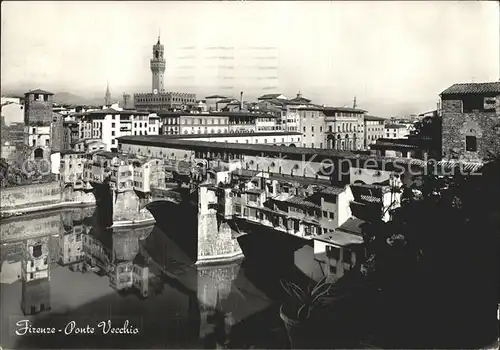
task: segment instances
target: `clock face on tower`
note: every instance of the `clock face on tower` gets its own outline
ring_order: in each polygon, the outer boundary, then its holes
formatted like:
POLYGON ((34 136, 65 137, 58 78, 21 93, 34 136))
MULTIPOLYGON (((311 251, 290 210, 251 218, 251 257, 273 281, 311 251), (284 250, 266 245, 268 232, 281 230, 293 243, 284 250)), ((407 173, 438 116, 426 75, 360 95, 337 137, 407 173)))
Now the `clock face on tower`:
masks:
POLYGON ((157 88, 156 90, 155 88, 153 91, 153 94, 157 94, 158 92, 157 88))

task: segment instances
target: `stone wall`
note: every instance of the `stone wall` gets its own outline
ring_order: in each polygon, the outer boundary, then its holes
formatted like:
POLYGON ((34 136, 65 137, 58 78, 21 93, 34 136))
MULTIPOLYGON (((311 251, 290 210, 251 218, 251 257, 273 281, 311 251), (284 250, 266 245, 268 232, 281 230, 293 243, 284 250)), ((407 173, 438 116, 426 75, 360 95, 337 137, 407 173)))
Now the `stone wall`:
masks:
POLYGON ((48 95, 48 101, 39 101, 34 99, 35 95, 29 95, 25 102, 25 125, 37 125, 41 124, 46 125, 50 125, 52 120, 53 108, 53 95, 48 95))
POLYGON ((61 201, 66 202, 84 203, 88 203, 91 204, 96 202, 94 194, 91 192, 85 192, 82 190, 75 190, 73 186, 70 185, 65 187, 64 188, 61 195, 61 201))
POLYGON ((488 157, 488 151, 496 153, 500 153, 500 136, 495 128, 500 122, 499 114, 494 112, 484 112, 462 113, 462 100, 442 100, 442 150, 444 158, 451 158, 453 155, 452 149, 461 160, 472 161, 478 161, 488 157), (477 136, 477 152, 472 152, 466 151, 466 136, 470 132, 472 136, 477 136))
POLYGON ((33 207, 44 204, 52 204, 60 202, 61 198, 61 188, 59 182, 51 182, 47 183, 16 186, 2 189, 0 196, 0 205, 3 210, 27 207, 33 207))

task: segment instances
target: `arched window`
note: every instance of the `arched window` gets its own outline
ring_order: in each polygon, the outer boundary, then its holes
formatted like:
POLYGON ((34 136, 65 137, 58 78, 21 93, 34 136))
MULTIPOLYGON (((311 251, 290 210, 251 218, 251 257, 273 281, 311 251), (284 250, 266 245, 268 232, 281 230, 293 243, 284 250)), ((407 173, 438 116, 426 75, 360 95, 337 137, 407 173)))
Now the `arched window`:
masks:
POLYGON ((475 136, 469 135, 471 136, 466 136, 466 151, 475 152, 477 152, 477 137, 475 136))
POLYGON ((477 143, 478 139, 482 136, 481 130, 477 122, 472 121, 468 121, 463 124, 461 131, 465 138, 465 150, 469 152, 478 152, 478 147, 477 143))

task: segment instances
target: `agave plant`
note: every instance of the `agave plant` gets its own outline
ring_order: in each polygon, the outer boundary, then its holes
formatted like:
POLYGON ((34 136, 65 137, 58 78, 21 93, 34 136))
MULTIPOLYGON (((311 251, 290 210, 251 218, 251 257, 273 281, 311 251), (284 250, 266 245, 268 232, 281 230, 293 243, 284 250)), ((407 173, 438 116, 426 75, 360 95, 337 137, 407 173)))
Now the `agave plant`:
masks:
POLYGON ((313 309, 318 306, 324 303, 329 294, 332 284, 326 282, 327 277, 325 277, 315 284, 310 285, 306 288, 302 288, 290 281, 280 281, 282 286, 289 296, 290 298, 289 302, 285 304, 289 312, 294 313, 294 314, 289 315, 297 320, 302 321, 309 318, 313 309))

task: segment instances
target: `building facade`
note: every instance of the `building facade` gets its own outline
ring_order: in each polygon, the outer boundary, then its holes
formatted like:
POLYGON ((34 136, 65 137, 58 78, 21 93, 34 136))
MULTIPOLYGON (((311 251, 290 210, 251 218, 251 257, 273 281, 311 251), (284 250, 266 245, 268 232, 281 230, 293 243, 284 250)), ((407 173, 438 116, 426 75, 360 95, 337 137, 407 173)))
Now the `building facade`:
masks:
POLYGON ((407 138, 409 134, 408 128, 406 125, 402 124, 386 124, 385 127, 385 135, 384 137, 388 139, 396 139, 407 138))
POLYGON ((51 152, 61 152, 64 148, 64 137, 65 133, 64 126, 64 116, 58 113, 53 113, 52 121, 50 127, 50 140, 51 152))
POLYGON ((310 148, 323 148, 325 140, 324 141, 324 136, 325 116, 323 112, 323 108, 319 106, 314 106, 305 106, 299 109, 298 112, 300 116, 300 121, 302 136, 302 146, 310 148))
POLYGON ((488 83, 477 83, 455 84, 445 90, 441 94, 442 136, 442 149, 443 157, 450 159, 456 159, 472 161, 480 161, 500 152, 500 82, 492 82, 488 83))
POLYGON ((110 108, 92 111, 84 113, 79 122, 80 135, 81 139, 97 139, 102 141, 106 146, 106 150, 110 150, 117 147, 117 143, 116 138, 121 136, 134 135, 158 135, 160 128, 160 118, 155 114, 151 114, 148 112, 142 112, 134 110, 125 110, 110 108))
POLYGON ((385 137, 385 128, 384 124, 385 120, 384 118, 366 115, 364 117, 364 146, 363 144, 364 149, 368 149, 371 144, 375 143, 377 139, 385 137))
POLYGON ((325 107, 324 109, 325 119, 325 142, 328 149, 346 150, 350 151, 355 150, 360 150, 364 149, 364 115, 366 111, 360 109, 345 107, 325 107))
POLYGON ((7 124, 14 122, 19 122, 24 120, 24 102, 20 98, 10 97, 1 97, 1 115, 4 120, 7 124))

